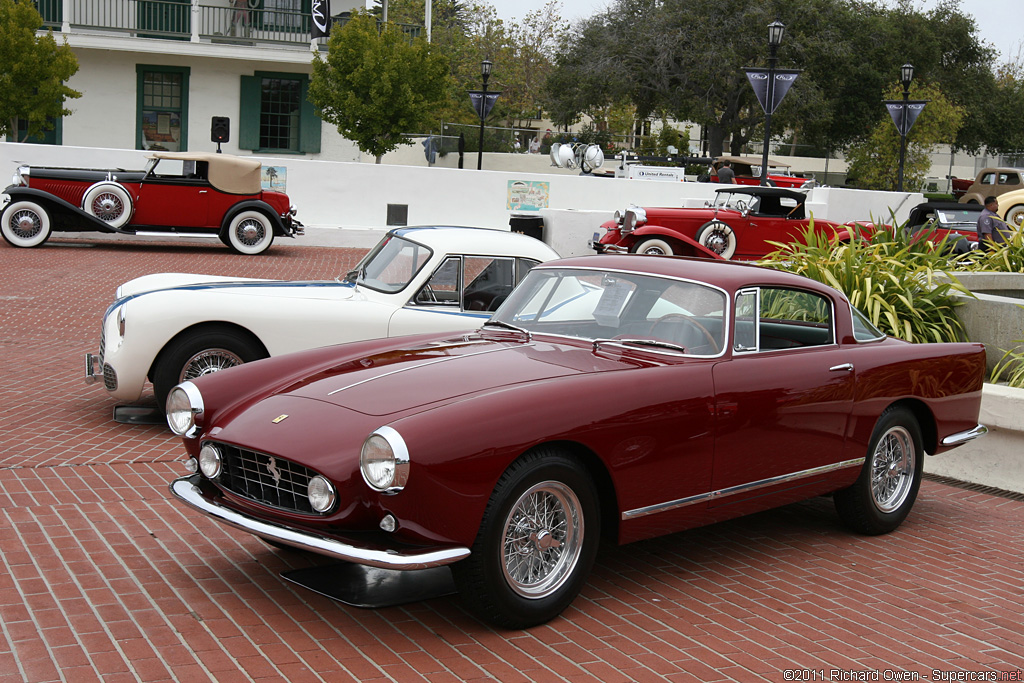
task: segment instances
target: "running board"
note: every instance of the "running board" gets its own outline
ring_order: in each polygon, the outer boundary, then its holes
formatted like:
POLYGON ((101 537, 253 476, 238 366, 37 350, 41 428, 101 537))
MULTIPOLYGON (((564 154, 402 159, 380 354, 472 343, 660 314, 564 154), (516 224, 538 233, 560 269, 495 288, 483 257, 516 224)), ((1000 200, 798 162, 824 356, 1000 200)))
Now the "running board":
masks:
POLYGON ((210 233, 206 232, 202 233, 163 232, 147 231, 138 231, 132 234, 140 236, 155 237, 195 238, 208 238, 219 239, 219 235, 216 233, 210 233))

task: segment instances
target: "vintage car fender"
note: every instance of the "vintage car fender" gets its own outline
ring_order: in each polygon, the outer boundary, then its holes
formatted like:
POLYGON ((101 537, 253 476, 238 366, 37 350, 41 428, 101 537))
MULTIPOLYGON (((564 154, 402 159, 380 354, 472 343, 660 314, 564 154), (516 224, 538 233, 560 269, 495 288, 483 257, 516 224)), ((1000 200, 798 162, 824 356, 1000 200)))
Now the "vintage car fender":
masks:
POLYGON ((50 214, 51 230, 55 232, 64 231, 96 230, 110 233, 133 234, 133 231, 116 228, 76 206, 50 193, 29 187, 13 185, 5 188, 4 193, 10 196, 12 202, 27 200, 37 203, 50 214))
POLYGON ((256 210, 268 216, 271 222, 275 236, 287 236, 291 234, 291 230, 285 225, 281 216, 270 204, 261 200, 249 199, 233 205, 224 215, 219 234, 222 241, 227 240, 227 235, 232 219, 241 212, 249 210, 256 210))
POLYGON ((717 260, 724 260, 722 256, 704 246, 695 239, 679 232, 659 225, 647 224, 634 230, 630 235, 637 239, 649 236, 657 236, 666 238, 689 245, 694 249, 695 254, 693 255, 708 258, 713 258, 717 260))

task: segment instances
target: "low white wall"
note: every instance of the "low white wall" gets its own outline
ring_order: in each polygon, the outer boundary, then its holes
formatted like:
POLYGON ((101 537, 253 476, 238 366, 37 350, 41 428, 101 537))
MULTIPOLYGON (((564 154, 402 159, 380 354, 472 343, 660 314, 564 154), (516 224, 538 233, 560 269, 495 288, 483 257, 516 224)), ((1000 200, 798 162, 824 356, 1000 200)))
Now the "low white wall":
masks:
MULTIPOLYGON (((644 181, 551 173, 483 170, 469 169, 400 166, 384 164, 327 161, 257 156, 267 165, 286 167, 287 191, 303 223, 314 228, 386 229, 388 203, 408 206, 408 225, 445 224, 508 228, 510 214, 525 212, 511 201, 514 183, 531 183, 546 191, 546 210, 597 211, 592 229, 585 232, 587 239, 613 211, 634 204, 645 206, 702 206, 720 186, 706 183, 644 181)), ((142 169, 145 163, 144 151, 65 146, 33 145, 0 142, 0 174, 13 172, 19 163, 75 167, 142 169)), ((915 193, 874 192, 836 188, 815 188, 809 194, 808 205, 814 216, 841 222, 889 216, 892 209, 901 221, 923 197, 915 193)), ((539 155, 508 155, 505 160, 527 161, 531 168, 545 168, 539 155)))
POLYGON ((1001 385, 985 384, 979 421, 990 429, 988 434, 946 453, 926 458, 925 469, 929 473, 958 480, 1020 493, 1024 493, 1024 389, 1014 389, 1001 385))

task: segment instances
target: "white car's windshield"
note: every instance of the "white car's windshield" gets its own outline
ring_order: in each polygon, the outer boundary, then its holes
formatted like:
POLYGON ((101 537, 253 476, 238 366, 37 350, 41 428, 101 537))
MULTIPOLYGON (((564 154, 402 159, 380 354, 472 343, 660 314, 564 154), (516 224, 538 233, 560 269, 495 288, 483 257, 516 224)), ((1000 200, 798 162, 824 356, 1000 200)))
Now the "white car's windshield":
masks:
POLYGON ((433 253, 428 247, 392 233, 375 246, 363 259, 354 270, 347 274, 346 279, 378 291, 389 293, 395 293, 404 289, 429 260, 433 253))
POLYGON ((593 341, 604 340, 631 345, 666 345, 687 353, 698 355, 715 355, 721 350, 725 332, 726 297, 724 291, 702 284, 642 274, 580 269, 542 269, 534 269, 493 317, 494 323, 530 332, 572 337, 593 341))

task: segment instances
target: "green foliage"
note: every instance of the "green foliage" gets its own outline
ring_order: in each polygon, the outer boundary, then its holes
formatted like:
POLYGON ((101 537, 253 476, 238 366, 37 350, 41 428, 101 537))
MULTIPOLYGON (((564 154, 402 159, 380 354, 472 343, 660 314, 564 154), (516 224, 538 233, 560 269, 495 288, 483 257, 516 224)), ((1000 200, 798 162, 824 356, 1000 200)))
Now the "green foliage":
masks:
POLYGON ((958 268, 962 270, 997 272, 1024 273, 1024 230, 1014 230, 1008 242, 991 244, 989 251, 975 251, 968 254, 958 260, 958 268))
POLYGON ((329 40, 326 60, 318 53, 314 56, 309 98, 323 119, 337 126, 339 132, 356 143, 360 150, 377 158, 411 141, 410 134, 428 128, 435 108, 444 102, 449 87, 449 76, 445 59, 422 38, 411 41, 391 22, 379 25, 375 18, 364 12, 357 12, 341 30, 334 31, 329 40))
POLYGON ((64 107, 65 100, 81 97, 80 93, 64 85, 79 69, 77 61, 66 41, 59 47, 51 31, 41 37, 35 33, 44 23, 32 0, 0 0, 0 71, 0 138, 17 133, 19 120, 27 121, 27 136, 37 136, 53 127, 49 120, 72 114, 71 110, 64 107))
POLYGON ((944 244, 936 244, 920 233, 910 237, 904 230, 868 229, 848 242, 836 243, 831 236, 814 231, 813 220, 799 242, 788 244, 771 243, 779 248, 764 258, 762 265, 799 274, 829 285, 839 290, 881 330, 891 335, 913 342, 932 342, 955 341, 963 337, 964 329, 954 310, 958 303, 957 294, 970 294, 956 278, 942 273, 950 266, 950 257, 944 255, 944 244))
POLYGON ((663 118, 661 127, 656 134, 645 136, 641 139, 640 143, 634 151, 640 155, 663 156, 669 155, 668 147, 672 146, 678 150, 676 154, 687 155, 690 140, 689 135, 689 130, 681 131, 669 125, 663 118))
MULTIPOLYGON (((930 153, 936 143, 953 143, 964 118, 964 110, 950 102, 935 86, 916 81, 912 84, 910 100, 929 100, 927 104, 908 135, 904 168, 904 188, 919 188, 931 167, 930 153)), ((851 147, 847 152, 847 159, 850 163, 848 174, 858 187, 877 190, 895 190, 897 186, 901 140, 890 116, 883 110, 882 116, 864 141, 851 147)), ((885 93, 886 99, 897 100, 903 96, 901 86, 894 85, 885 93)))
MULTIPOLYGON (((1020 351, 1013 349, 1006 351, 998 363, 994 366, 990 376, 990 381, 994 383, 1005 382, 1008 386, 1018 388, 1024 388, 1024 351, 1020 351)), ((1015 340, 1016 343, 1024 344, 1024 340, 1015 340)))

